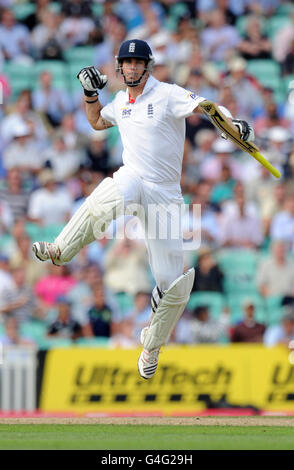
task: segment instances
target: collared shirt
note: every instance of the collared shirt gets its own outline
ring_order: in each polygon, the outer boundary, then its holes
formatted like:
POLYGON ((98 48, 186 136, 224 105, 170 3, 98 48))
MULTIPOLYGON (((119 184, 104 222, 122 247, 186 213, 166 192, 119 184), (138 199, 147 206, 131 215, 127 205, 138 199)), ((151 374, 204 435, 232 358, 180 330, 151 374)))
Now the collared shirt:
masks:
POLYGON ((122 157, 124 165, 130 167, 145 180, 158 183, 165 182, 179 182, 181 177, 182 163, 185 135, 185 118, 193 114, 193 110, 205 99, 175 84, 160 82, 150 75, 141 95, 137 97, 134 103, 129 103, 129 90, 118 92, 113 101, 105 106, 101 112, 102 117, 113 124, 118 126, 124 148, 122 157))

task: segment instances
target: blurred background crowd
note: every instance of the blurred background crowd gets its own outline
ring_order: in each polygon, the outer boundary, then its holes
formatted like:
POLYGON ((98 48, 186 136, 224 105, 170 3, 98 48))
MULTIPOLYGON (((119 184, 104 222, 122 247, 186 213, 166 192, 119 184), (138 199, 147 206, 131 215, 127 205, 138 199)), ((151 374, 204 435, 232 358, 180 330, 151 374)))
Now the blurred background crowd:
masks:
MULTIPOLYGON (((72 262, 60 268, 33 259, 31 243, 38 240, 53 241, 69 218, 102 179, 111 175, 121 164, 122 147, 117 127, 95 133, 86 120, 81 87, 75 76, 83 66, 94 65, 109 78, 107 87, 99 93, 102 104, 106 104, 123 85, 121 77, 116 75, 114 59, 122 40, 134 38, 145 39, 150 45, 155 57, 154 76, 159 80, 175 83, 227 107, 234 117, 247 120, 254 126, 257 143, 268 160, 282 172, 281 180, 275 179, 252 158, 221 138, 205 116, 193 115, 187 119, 182 181, 182 188, 186 204, 201 204, 201 244, 199 249, 186 251, 186 267, 196 267, 196 280, 188 307, 173 333, 172 341, 189 344, 239 342, 263 342, 268 345, 294 340, 294 89, 294 2, 274 0, 196 0, 177 2, 173 0, 35 1, 0 0, 0 153, 0 340, 5 344, 31 344, 43 349, 58 344, 87 344, 129 347, 138 345, 140 331, 148 322, 150 314, 150 294, 154 285, 140 228, 135 219, 119 220, 111 225, 105 237, 84 248, 72 262), (114 239, 107 235, 113 231, 122 235, 114 239)), ((184 219, 185 244, 195 227, 192 209, 184 219)))

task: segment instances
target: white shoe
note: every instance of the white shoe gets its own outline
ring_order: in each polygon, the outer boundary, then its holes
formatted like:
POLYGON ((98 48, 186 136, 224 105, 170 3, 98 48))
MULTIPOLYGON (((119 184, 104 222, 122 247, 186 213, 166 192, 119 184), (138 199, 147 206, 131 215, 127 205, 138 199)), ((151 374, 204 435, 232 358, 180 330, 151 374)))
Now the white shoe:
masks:
POLYGON ((35 242, 32 246, 32 250, 37 258, 42 261, 46 261, 50 259, 51 259, 52 263, 56 265, 61 265, 60 256, 61 255, 59 247, 53 243, 45 242, 41 241, 39 242, 35 242))
MULTIPOLYGON (((142 378, 147 379, 152 378, 156 371, 157 367, 160 348, 157 348, 152 351, 147 351, 145 348, 140 355, 138 362, 138 369, 140 374, 142 378)), ((148 330, 148 327, 146 327, 142 330, 140 338, 142 344, 143 342, 148 330)))

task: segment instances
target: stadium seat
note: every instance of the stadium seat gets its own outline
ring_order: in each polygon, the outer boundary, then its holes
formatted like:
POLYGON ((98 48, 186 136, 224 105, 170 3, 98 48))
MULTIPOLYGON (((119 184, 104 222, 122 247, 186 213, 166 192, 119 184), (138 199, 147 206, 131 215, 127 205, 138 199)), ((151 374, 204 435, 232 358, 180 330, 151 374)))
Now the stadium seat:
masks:
POLYGON ((273 39, 280 30, 284 27, 290 23, 290 17, 287 15, 275 15, 267 20, 266 25, 266 32, 269 38, 273 39))
POLYGON ((33 320, 31 321, 21 323, 20 330, 23 335, 34 340, 37 344, 42 343, 42 342, 45 337, 47 330, 47 324, 41 321, 33 320))
POLYGON ((72 63, 79 63, 79 70, 85 65, 91 65, 93 64, 95 48, 94 46, 76 46, 78 47, 73 47, 64 51, 64 57, 67 62, 72 63))
POLYGON ((256 252, 249 250, 231 250, 223 250, 216 256, 220 267, 224 274, 224 288, 226 294, 236 293, 251 294, 257 294, 257 289, 255 280, 256 278, 256 271, 258 259, 258 255, 256 252))
POLYGON ((225 299, 222 294, 217 292, 200 291, 198 292, 193 292, 190 297, 190 299, 187 305, 187 310, 193 310, 197 307, 207 305, 213 318, 218 318, 222 312, 225 305, 225 299))
POLYGON ((271 59, 256 59, 254 60, 248 60, 247 63, 247 72, 248 72, 258 79, 262 80, 266 78, 268 76, 280 77, 280 65, 275 61, 271 59))
POLYGON ((85 346, 88 347, 107 347, 109 344, 109 338, 105 337, 101 337, 89 338, 85 337, 83 338, 78 338, 74 343, 75 345, 83 347, 85 346))
POLYGON ((28 2, 24 3, 17 2, 12 8, 15 16, 18 21, 20 21, 24 20, 30 15, 36 11, 36 4, 34 3, 30 3, 28 2))
POLYGON ((280 296, 269 296, 264 299, 265 306, 266 312, 267 324, 272 325, 270 324, 275 324, 279 323, 282 317, 284 312, 284 308, 282 305, 282 297, 280 296))
POLYGON ((133 296, 130 295, 124 292, 120 292, 122 293, 116 293, 115 296, 117 303, 122 314, 124 314, 131 310, 134 306, 134 301, 133 296))
POLYGON ((45 70, 51 73, 53 78, 53 86, 63 89, 68 89, 68 81, 67 66, 64 62, 55 60, 43 60, 37 62, 34 67, 34 88, 38 87, 39 81, 39 75, 45 70))
POLYGON ((2 70, 4 75, 8 77, 12 91, 12 99, 14 100, 22 90, 27 89, 33 89, 33 79, 32 66, 28 65, 20 64, 6 61, 3 66, 2 70))

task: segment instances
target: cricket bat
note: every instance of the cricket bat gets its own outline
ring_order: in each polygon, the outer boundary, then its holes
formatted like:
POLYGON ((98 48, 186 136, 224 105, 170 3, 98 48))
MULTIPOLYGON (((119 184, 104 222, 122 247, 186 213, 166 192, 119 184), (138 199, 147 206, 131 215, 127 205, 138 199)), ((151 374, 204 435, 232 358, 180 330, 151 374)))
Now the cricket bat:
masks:
POLYGON ((237 129, 234 125, 220 110, 217 105, 213 102, 208 100, 203 100, 199 105, 199 106, 209 118, 216 127, 221 130, 221 132, 226 134, 228 138, 240 148, 244 151, 248 153, 253 157, 269 171, 273 175, 277 178, 281 177, 280 173, 266 158, 262 156, 258 147, 254 143, 250 142, 244 142, 241 138, 239 133, 237 129))

